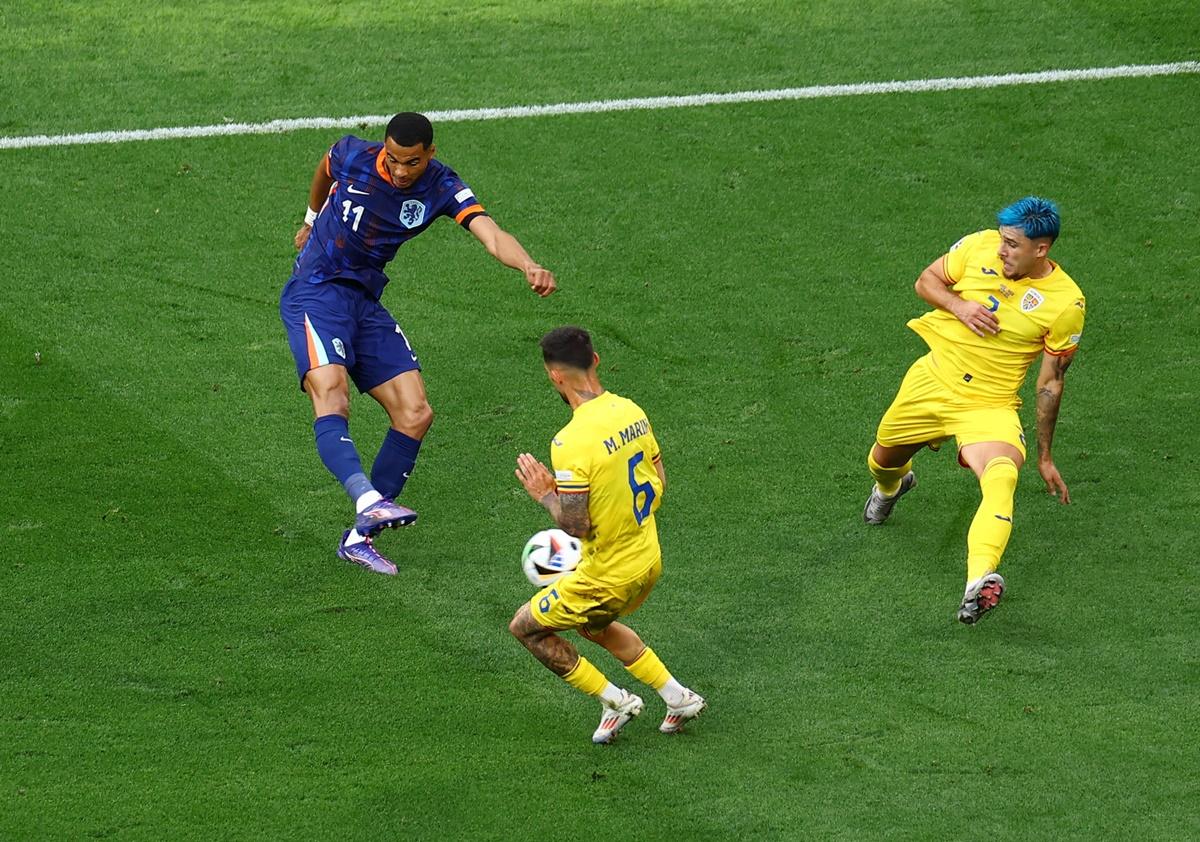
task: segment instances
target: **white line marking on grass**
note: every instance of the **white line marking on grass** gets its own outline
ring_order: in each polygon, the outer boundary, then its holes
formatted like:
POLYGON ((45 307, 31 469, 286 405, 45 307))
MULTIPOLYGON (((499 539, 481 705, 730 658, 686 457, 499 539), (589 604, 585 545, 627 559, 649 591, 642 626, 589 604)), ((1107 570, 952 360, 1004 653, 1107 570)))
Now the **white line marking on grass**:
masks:
MULTIPOLYGON (((1161 64, 1135 65, 976 76, 812 86, 797 88, 607 100, 584 102, 424 112, 434 122, 455 122, 637 110, 650 110, 722 104, 827 98, 875 94, 932 92, 1068 82, 1200 73, 1200 60, 1161 64)), ((341 118, 324 117, 281 119, 258 123, 245 123, 51 135, 0 137, 0 149, 130 142, 134 141, 277 133, 309 129, 341 129, 386 124, 393 115, 361 115, 341 118)))

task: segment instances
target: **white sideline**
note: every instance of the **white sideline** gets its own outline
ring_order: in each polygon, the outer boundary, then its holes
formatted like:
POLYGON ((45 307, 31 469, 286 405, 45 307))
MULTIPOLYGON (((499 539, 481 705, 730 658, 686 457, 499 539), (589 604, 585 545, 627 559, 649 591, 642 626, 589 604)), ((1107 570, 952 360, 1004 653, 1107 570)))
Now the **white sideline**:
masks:
MULTIPOLYGON (((649 110, 722 104, 827 98, 873 94, 929 92, 1068 82, 1200 73, 1200 61, 1183 61, 1173 63, 1132 65, 977 76, 829 85, 724 93, 714 93, 491 108, 425 111, 433 122, 454 122, 636 110, 649 110)), ((266 134, 308 129, 342 129, 386 124, 392 114, 333 118, 323 117, 272 120, 267 122, 175 127, 138 130, 120 130, 70 134, 0 137, 0 149, 9 149, 237 135, 266 134)))

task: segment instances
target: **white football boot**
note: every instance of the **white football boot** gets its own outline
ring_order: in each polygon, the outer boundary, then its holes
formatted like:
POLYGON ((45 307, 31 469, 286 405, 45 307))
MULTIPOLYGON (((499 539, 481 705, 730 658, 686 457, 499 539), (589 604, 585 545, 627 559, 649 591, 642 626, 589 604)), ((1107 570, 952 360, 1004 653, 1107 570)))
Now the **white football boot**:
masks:
POLYGON ((864 508, 863 517, 865 523, 872 525, 881 525, 886 521, 899 498, 916 486, 915 474, 910 470, 901 480, 900 488, 895 495, 888 497, 882 494, 877 485, 873 485, 872 489, 864 508))
POLYGON ((668 705, 667 713, 659 728, 660 732, 667 734, 672 734, 681 731, 685 723, 699 716, 707 705, 706 700, 698 694, 690 690, 686 690, 679 705, 668 705))
POLYGON ((598 727, 592 736, 593 743, 600 744, 611 743, 615 738, 622 727, 633 718, 640 714, 643 708, 643 700, 638 696, 631 693, 626 690, 622 690, 622 697, 619 703, 612 707, 602 702, 602 717, 598 727))
POLYGON ((996 607, 1004 593, 1006 587, 1004 579, 1000 574, 993 572, 982 577, 969 585, 966 589, 963 600, 958 611, 958 621, 970 625, 975 623, 984 614, 996 607))

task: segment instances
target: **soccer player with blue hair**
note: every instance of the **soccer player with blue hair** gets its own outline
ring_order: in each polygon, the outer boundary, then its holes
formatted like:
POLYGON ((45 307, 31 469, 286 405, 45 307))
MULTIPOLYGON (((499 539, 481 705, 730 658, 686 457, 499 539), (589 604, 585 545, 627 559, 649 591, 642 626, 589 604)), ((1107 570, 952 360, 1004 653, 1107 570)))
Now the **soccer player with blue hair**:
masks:
POLYGON ((976 474, 983 497, 967 533, 967 583, 957 615, 961 623, 972 624, 997 605, 1007 586, 997 570, 1012 529, 1014 496, 1019 470, 1026 457, 1025 438, 1018 413, 1021 402, 1017 393, 1034 358, 1043 355, 1037 382, 1037 467, 1049 493, 1069 504, 1069 491, 1050 453, 1066 374, 1077 349, 1084 324, 1085 299, 1076 283, 1047 255, 1061 228, 1058 210, 1053 201, 1029 195, 1002 209, 997 216, 998 228, 966 235, 922 272, 915 284, 917 294, 936 309, 907 323, 929 346, 929 352, 910 367, 895 398, 881 420, 867 463, 875 482, 864 509, 866 524, 885 523, 899 498, 916 486, 911 460, 924 446, 936 451, 950 436, 956 438, 959 462, 976 474))
POLYGON ((533 291, 544 298, 557 288, 553 274, 533 260, 515 237, 500 228, 456 172, 434 156, 433 127, 425 115, 407 112, 394 115, 381 142, 346 136, 335 142, 318 164, 311 183, 305 222, 294 238, 299 254, 281 297, 280 310, 301 385, 313 404, 316 449, 323 463, 345 489, 356 509, 355 526, 345 531, 336 551, 339 557, 378 573, 396 574, 396 566, 373 546, 372 537, 385 528, 408 525, 416 520, 417 512, 395 503, 416 463, 421 443, 433 420, 417 355, 404 331, 379 300, 389 279, 383 270, 403 244, 423 232, 440 217, 447 217, 469 231, 498 262, 521 272, 533 291), (368 478, 348 429, 350 381, 385 408, 390 424, 368 478))

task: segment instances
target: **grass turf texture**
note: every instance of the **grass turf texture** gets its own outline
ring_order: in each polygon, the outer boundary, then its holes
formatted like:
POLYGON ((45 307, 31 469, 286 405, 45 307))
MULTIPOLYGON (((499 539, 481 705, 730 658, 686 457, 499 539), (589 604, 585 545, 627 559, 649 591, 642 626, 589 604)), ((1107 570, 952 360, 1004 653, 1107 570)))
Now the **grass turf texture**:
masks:
MULTIPOLYGON (((0 218, 0 402, 3 694, 0 728, 0 836, 225 837, 331 836, 582 837, 601 827, 625 838, 948 838, 968 824, 998 838, 1178 838, 1200 834, 1193 810, 1196 659, 1194 426, 1200 160, 1189 110, 1200 81, 1189 77, 441 126, 437 144, 498 219, 560 276, 562 292, 541 302, 447 222, 402 249, 385 298, 421 354, 437 419, 406 497, 424 520, 380 543, 402 566, 395 581, 364 574, 332 558, 349 508, 319 463, 275 308, 312 166, 337 132, 3 152, 12 210, 0 218), (919 457, 920 487, 878 531, 861 527, 865 455, 876 422, 921 344, 902 324, 924 309, 910 288, 919 269, 1008 200, 1035 190, 1061 201, 1065 233, 1053 252, 1090 297, 1084 350, 1069 374, 1055 454, 1077 502, 1065 509, 1045 497, 1032 466, 1022 471, 1003 607, 974 630, 953 623, 976 484, 946 453, 919 457), (518 449, 540 453, 567 416, 540 371, 535 338, 565 320, 593 328, 606 385, 644 405, 663 444, 671 483, 660 520, 668 573, 634 623, 679 677, 710 697, 713 709, 683 738, 658 736, 656 701, 612 748, 588 745, 598 708, 549 675, 506 635, 506 620, 527 593, 516 558, 524 538, 547 523, 510 474, 518 449)), ((714 20, 714 4, 575 4, 559 19, 538 6, 506 2, 446 13, 425 7, 200 4, 137 17, 129 5, 14 4, 3 10, 5 134, 672 93, 1186 59, 1200 27, 1187 4, 1139 4, 1104 13, 1083 4, 885 5, 865 21, 850 4, 744 6, 714 20), (337 61, 329 45, 373 42, 393 34, 399 71, 378 48, 337 61), (416 42, 429 74, 410 73, 401 53, 416 42)), ((377 406, 357 398, 351 427, 368 462, 385 428, 377 406)), ((619 684, 633 681, 586 642, 583 650, 619 684)))

